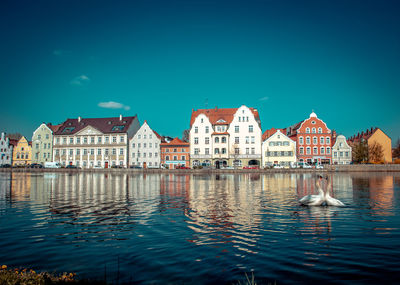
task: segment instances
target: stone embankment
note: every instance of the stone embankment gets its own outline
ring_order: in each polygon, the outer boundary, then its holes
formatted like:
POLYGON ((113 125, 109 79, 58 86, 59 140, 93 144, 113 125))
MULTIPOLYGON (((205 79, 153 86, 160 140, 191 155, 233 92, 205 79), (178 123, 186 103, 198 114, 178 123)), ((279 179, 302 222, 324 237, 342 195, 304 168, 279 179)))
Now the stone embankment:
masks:
POLYGON ((119 169, 115 168, 105 169, 67 169, 63 168, 59 169, 52 169, 12 168, 0 168, 0 172, 33 172, 37 173, 44 172, 79 173, 77 172, 94 173, 167 173, 193 173, 197 174, 208 173, 231 173, 235 174, 248 173, 288 173, 321 172, 400 172, 400 164, 372 165, 368 164, 366 165, 330 165, 326 166, 322 169, 170 169, 172 170, 164 169, 119 169))

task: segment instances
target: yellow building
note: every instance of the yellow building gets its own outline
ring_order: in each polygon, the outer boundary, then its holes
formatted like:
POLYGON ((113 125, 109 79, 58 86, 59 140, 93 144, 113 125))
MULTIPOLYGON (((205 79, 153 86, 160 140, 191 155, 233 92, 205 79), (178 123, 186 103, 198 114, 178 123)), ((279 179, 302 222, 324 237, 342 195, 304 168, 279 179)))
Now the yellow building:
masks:
POLYGON ((381 129, 377 128, 373 128, 369 129, 365 132, 360 133, 355 136, 351 137, 348 142, 354 143, 352 144, 357 143, 361 141, 366 141, 368 145, 370 149, 374 144, 378 144, 382 146, 383 154, 383 161, 386 163, 391 163, 392 161, 392 147, 391 138, 384 133, 381 129))
POLYGON ((13 157, 12 166, 30 165, 31 163, 31 143, 23 136, 18 140, 17 144, 13 149, 13 157))

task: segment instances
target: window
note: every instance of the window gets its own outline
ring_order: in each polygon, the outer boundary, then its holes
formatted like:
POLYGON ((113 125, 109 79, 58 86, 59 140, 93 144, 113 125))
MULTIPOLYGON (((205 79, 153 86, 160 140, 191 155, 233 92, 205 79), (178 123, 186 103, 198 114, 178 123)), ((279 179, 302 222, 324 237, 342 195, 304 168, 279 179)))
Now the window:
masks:
POLYGON ((249 148, 246 148, 246 154, 249 154, 249 148))
POLYGON ((66 144, 67 140, 67 138, 65 136, 63 139, 63 144, 66 144))
POLYGON ((198 137, 195 137, 194 140, 194 144, 198 144, 198 137))
POLYGON ((155 152, 154 155, 156 157, 158 157, 158 152, 155 152))
POLYGON ((60 142, 60 138, 56 138, 56 143, 59 144, 60 142))
POLYGON ((239 137, 235 137, 235 144, 239 144, 239 137))
POLYGON ((80 156, 80 149, 77 149, 76 151, 76 155, 79 156, 80 156))
POLYGON ((177 149, 175 148, 174 147, 173 152, 177 152, 177 149))
POLYGON ((143 139, 146 139, 147 137, 145 133, 143 136, 143 139))
POLYGON ((252 133, 253 131, 253 125, 249 125, 249 133, 252 133))
POLYGON ((327 147, 326 149, 326 153, 329 154, 331 153, 331 151, 330 147, 327 147))
POLYGON ((326 137, 326 144, 329 145, 330 145, 330 137, 326 137))
POLYGON ((239 133, 239 126, 235 126, 235 133, 239 133))
POLYGON ((76 143, 79 144, 81 144, 81 138, 79 137, 76 138, 76 143))
POLYGON ((251 148, 251 154, 255 154, 255 148, 251 148))
POLYGON ((324 143, 324 137, 320 137, 320 144, 323 145, 324 143))
POLYGON ((215 137, 215 143, 219 143, 219 137, 215 137))
POLYGON ((109 137, 107 135, 105 138, 105 143, 109 143, 109 137))
POLYGON ((285 146, 289 146, 289 142, 288 141, 284 141, 283 144, 285 146))
POLYGON ((309 134, 310 132, 310 128, 307 127, 306 129, 306 133, 309 134))
POLYGON ((313 147, 313 154, 318 154, 318 148, 317 147, 313 147))
POLYGON ((123 143, 124 143, 124 136, 120 136, 120 142, 123 143))
POLYGON ((84 137, 84 144, 87 144, 88 142, 88 141, 87 137, 84 137))
POLYGON ((205 140, 205 144, 209 144, 209 137, 206 137, 205 140))
POLYGON ((173 156, 173 160, 176 161, 177 159, 178 161, 177 156, 173 156))
POLYGON ((132 143, 132 148, 135 148, 135 143, 132 143))
POLYGON ((245 139, 245 143, 248 144, 249 144, 249 136, 246 136, 245 139))
POLYGON ((333 152, 334 158, 337 158, 337 151, 335 151, 333 152))
POLYGON ((120 155, 124 155, 124 149, 122 148, 120 148, 120 155))
POLYGON ((255 137, 253 135, 251 138, 251 143, 254 144, 255 142, 255 137))
POLYGON ((49 134, 46 134, 45 137, 47 139, 49 139, 49 134))
POLYGON ((100 155, 102 154, 102 151, 99 147, 97 154, 100 155))
POLYGON ((349 152, 347 150, 345 153, 345 157, 349 157, 349 152))
POLYGON ((143 153, 143 158, 146 158, 146 153, 143 153))
POLYGON ((116 155, 116 149, 114 147, 112 150, 112 155, 116 155))
POLYGON ((71 137, 69 141, 70 144, 73 144, 73 138, 71 137))
POLYGON ((87 149, 83 149, 83 155, 87 155, 87 149))
POLYGON ((221 141, 222 143, 226 143, 226 137, 222 137, 221 141))
POLYGON ((183 161, 186 160, 185 156, 181 156, 181 160, 183 161))
POLYGON ((221 150, 222 154, 226 154, 226 148, 222 148, 221 150))
POLYGON ((138 143, 138 148, 141 148, 141 143, 138 143))
POLYGON ((195 148, 194 150, 194 154, 198 155, 199 153, 199 148, 195 148))
POLYGON ((143 148, 146 148, 147 146, 147 144, 145 143, 143 143, 143 148))
POLYGON ((313 137, 313 143, 315 146, 318 142, 317 137, 313 137))
POLYGON ((316 132, 316 128, 314 126, 312 129, 312 133, 315 134, 316 132))
POLYGON ((208 155, 209 155, 209 148, 205 148, 205 154, 208 155))
POLYGON ((102 137, 98 137, 98 143, 102 143, 102 137))
POLYGON ((310 144, 310 137, 306 137, 306 144, 310 144))
MULTIPOLYGON (((57 157, 58 155, 59 157, 59 150, 57 148, 55 152, 57 157)), ((19 155, 17 152, 17 157, 18 159, 18 155, 19 155)))
POLYGON ((149 137, 149 139, 152 139, 152 134, 150 134, 149 137))
POLYGON ((94 149, 90 149, 90 154, 93 155, 94 155, 94 149))
POLYGON ((149 148, 152 148, 152 143, 149 143, 149 148))
POLYGON ((304 147, 300 147, 299 150, 299 152, 302 156, 304 153, 304 147))
POLYGON ((109 154, 109 149, 105 149, 105 155, 108 156, 109 154))
POLYGON ((138 139, 141 139, 141 134, 138 134, 138 139))
POLYGON ((302 144, 300 145, 304 144, 304 138, 303 137, 299 137, 299 144, 302 144))
POLYGON ((41 135, 38 135, 38 140, 41 140, 41 135))
POLYGON ((209 133, 209 127, 207 125, 205 128, 205 133, 209 133))
POLYGON ((235 155, 241 154, 240 153, 240 149, 239 148, 235 148, 235 155))
POLYGON ((136 157, 135 156, 135 153, 132 153, 132 158, 136 157))
POLYGON ((166 156, 166 160, 170 160, 170 157, 168 156, 166 156))
POLYGON ((112 138, 112 142, 115 143, 117 142, 117 139, 114 135, 112 138))
POLYGON ((93 135, 91 138, 91 144, 94 144, 95 142, 95 137, 93 135))
POLYGON ((219 148, 215 148, 214 150, 214 154, 219 154, 219 148))
POLYGON ((306 154, 309 155, 311 154, 311 149, 312 148, 308 147, 306 149, 306 154))
POLYGON ((320 126, 318 129, 318 133, 321 134, 322 134, 322 128, 320 126))
POLYGON ((152 157, 152 153, 150 151, 149 156, 150 159, 152 157))
POLYGON ((323 147, 320 148, 320 152, 321 156, 323 154, 325 154, 325 148, 323 147))

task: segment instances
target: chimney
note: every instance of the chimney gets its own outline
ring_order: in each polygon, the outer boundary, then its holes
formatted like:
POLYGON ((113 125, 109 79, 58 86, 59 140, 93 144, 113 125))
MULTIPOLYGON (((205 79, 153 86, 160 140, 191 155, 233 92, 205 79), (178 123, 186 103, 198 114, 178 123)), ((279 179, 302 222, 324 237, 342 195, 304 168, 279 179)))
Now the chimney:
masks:
POLYGON ((119 116, 120 121, 122 121, 122 114, 120 114, 120 118, 119 116))
POLYGON ((78 119, 78 123, 82 122, 81 121, 81 117, 79 115, 78 119))

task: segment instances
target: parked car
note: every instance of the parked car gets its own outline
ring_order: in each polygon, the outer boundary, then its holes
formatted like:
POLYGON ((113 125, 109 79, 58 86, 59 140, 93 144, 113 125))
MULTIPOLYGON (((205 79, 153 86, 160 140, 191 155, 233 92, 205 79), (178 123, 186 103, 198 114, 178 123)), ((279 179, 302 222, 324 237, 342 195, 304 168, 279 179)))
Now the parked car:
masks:
POLYGON ((183 165, 179 165, 174 169, 189 169, 191 168, 183 165))
POLYGON ((123 166, 119 165, 112 165, 111 168, 115 168, 120 169, 125 168, 123 166))
POLYGON ((142 167, 137 165, 132 165, 128 168, 135 169, 142 169, 142 167))
POLYGON ((11 165, 9 164, 2 164, 4 165, 0 165, 0 168, 11 168, 11 165))
POLYGON ((259 169, 259 166, 257 165, 251 165, 243 167, 243 169, 259 169))
POLYGON ((226 170, 231 170, 236 169, 232 166, 223 166, 219 169, 226 170))
POLYGON ((76 169, 79 168, 75 165, 68 165, 64 168, 71 169, 76 169))
POLYGON ((323 169, 324 168, 322 164, 316 164, 315 167, 317 169, 323 169))
POLYGON ((44 167, 47 168, 61 168, 61 164, 58 162, 45 162, 44 167))
POLYGON ((95 165, 94 164, 93 169, 103 169, 103 167, 99 165, 95 165))
POLYGON ((283 169, 284 167, 282 165, 278 164, 274 164, 273 167, 275 169, 283 169))
POLYGON ((28 167, 33 168, 43 168, 43 165, 38 163, 33 163, 28 167))
POLYGON ((300 168, 310 169, 313 167, 307 163, 301 162, 298 164, 300 168))

